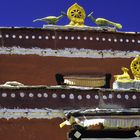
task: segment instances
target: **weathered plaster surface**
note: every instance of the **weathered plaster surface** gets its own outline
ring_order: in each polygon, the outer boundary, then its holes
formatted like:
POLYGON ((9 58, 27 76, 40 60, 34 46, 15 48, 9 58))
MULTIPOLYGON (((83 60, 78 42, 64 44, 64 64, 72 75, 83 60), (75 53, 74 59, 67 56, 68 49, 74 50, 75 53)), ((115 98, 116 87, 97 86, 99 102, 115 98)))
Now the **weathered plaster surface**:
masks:
POLYGON ((8 54, 13 55, 11 54, 26 55, 31 55, 48 56, 65 57, 72 57, 89 58, 129 58, 137 56, 135 55, 140 55, 140 52, 138 51, 123 51, 115 50, 117 51, 107 50, 99 50, 83 49, 70 48, 60 49, 54 50, 50 48, 45 49, 41 49, 37 47, 31 48, 33 49, 27 48, 21 48, 20 46, 18 47, 1 47, 0 50, 0 54, 8 54))

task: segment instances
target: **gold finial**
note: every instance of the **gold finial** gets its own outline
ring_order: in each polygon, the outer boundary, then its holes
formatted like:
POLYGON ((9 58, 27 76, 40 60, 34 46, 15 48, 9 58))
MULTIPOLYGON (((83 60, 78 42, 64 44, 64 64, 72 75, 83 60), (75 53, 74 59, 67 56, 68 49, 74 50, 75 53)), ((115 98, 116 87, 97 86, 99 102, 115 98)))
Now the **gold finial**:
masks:
POLYGON ((120 82, 130 82, 131 80, 131 79, 128 73, 129 69, 125 67, 122 67, 123 74, 121 75, 114 75, 115 81, 120 82))
POLYGON ((76 3, 75 4, 68 8, 67 14, 68 18, 72 21, 69 23, 69 25, 74 26, 84 26, 84 21, 86 16, 85 11, 83 8, 76 3))
POLYGON ((133 61, 132 61, 130 66, 132 73, 134 77, 134 80, 140 80, 140 55, 137 55, 133 61))

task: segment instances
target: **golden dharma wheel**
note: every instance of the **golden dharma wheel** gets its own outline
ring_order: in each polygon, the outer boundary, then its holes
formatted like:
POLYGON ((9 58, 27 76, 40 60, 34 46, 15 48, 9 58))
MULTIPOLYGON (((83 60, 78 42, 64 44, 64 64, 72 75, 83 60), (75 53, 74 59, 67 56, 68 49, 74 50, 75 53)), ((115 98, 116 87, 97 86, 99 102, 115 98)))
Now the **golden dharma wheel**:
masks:
POLYGON ((136 80, 140 80, 140 57, 138 54, 136 57, 131 63, 130 67, 135 79, 136 80))
POLYGON ((67 12, 67 15, 68 17, 71 21, 69 25, 77 26, 81 26, 84 25, 84 21, 86 16, 84 9, 76 3, 70 7, 67 12))

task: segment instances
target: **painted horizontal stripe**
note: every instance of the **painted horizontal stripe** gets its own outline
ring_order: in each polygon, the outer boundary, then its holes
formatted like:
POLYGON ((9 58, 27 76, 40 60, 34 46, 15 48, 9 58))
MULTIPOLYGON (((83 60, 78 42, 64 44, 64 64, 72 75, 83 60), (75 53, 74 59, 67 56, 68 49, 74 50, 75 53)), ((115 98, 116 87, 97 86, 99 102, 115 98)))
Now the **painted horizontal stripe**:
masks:
MULTIPOLYGON (((78 112, 83 113, 87 111, 89 111, 91 113, 92 110, 94 114, 96 110, 97 109, 91 109, 93 110, 87 109, 86 111, 84 110, 66 110, 50 109, 47 108, 37 109, 38 108, 34 109, 27 108, 25 109, 11 109, 3 108, 1 109, 0 110, 0 119, 4 118, 7 119, 11 119, 11 118, 15 119, 19 118, 23 118, 34 119, 32 118, 41 119, 45 119, 62 118, 66 118, 66 114, 71 113, 76 113, 78 112)), ((86 118, 86 116, 84 117, 85 121, 84 123, 88 123, 93 121, 94 123, 96 119, 105 120, 115 120, 113 121, 117 120, 121 121, 122 120, 126 121, 130 119, 130 120, 134 120, 138 121, 139 124, 140 122, 140 115, 117 115, 119 114, 115 115, 103 116, 98 116, 96 111, 96 115, 92 116, 90 116, 86 118)), ((127 112, 126 111, 131 113, 131 111, 127 110, 123 110, 123 112, 127 112)), ((107 109, 106 112, 107 113, 108 113, 107 109)), ((116 110, 111 111, 112 112, 116 110)), ((105 112, 104 113, 105 115, 105 112)))
POLYGON ((80 140, 139 140, 140 138, 139 137, 137 138, 83 138, 80 140))
POLYGON ((41 49, 37 47, 31 48, 21 48, 20 46, 18 47, 1 47, 0 50, 0 54, 8 54, 27 55, 31 55, 48 56, 62 57, 79 58, 77 57, 82 58, 131 58, 137 56, 135 55, 140 55, 140 52, 138 51, 122 51, 118 50, 114 51, 110 50, 99 50, 83 49, 85 48, 81 49, 72 48, 58 49, 54 50, 50 48, 45 49, 41 49))

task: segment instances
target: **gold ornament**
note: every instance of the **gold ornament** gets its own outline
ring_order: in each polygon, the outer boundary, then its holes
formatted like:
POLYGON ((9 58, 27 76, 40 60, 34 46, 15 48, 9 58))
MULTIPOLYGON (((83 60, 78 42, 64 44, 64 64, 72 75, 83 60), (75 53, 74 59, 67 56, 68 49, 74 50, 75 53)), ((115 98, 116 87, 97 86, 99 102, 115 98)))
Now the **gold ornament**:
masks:
POLYGON ((123 74, 119 75, 114 75, 115 81, 120 82, 131 82, 132 81, 129 74, 128 73, 129 69, 125 68, 127 67, 122 67, 123 74))
POLYGON ((70 7, 69 8, 67 12, 67 14, 68 18, 72 21, 69 23, 69 25, 74 26, 84 26, 84 21, 86 16, 85 11, 83 8, 76 3, 70 7))
POLYGON ((136 57, 131 63, 130 67, 134 77, 134 80, 140 80, 140 57, 138 54, 136 57))

